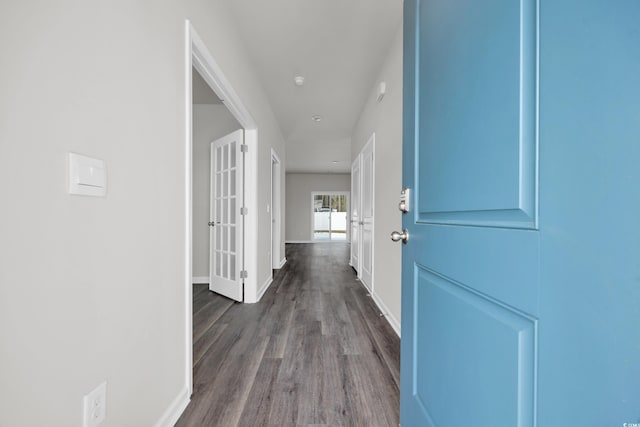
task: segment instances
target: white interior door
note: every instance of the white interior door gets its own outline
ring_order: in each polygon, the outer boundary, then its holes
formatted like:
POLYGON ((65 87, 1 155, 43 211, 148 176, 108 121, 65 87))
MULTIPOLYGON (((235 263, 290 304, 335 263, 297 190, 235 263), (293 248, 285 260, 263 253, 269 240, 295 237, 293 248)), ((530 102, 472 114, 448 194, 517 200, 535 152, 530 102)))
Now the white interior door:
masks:
POLYGON ((360 278, 361 267, 360 266, 360 215, 361 204, 360 191, 360 163, 361 157, 359 154, 354 162, 353 161, 351 172, 351 192, 352 198, 350 223, 351 231, 351 246, 350 265, 354 268, 360 278))
POLYGON ((374 145, 375 135, 372 135, 362 152, 361 173, 361 214, 360 222, 361 226, 360 230, 361 236, 360 265, 362 271, 360 277, 362 281, 371 292, 373 288, 374 236, 373 234, 374 230, 374 145))
POLYGON ((271 232, 272 244, 271 259, 272 269, 279 269, 281 266, 281 256, 280 252, 281 238, 281 230, 280 226, 281 222, 280 216, 280 206, 281 202, 280 187, 280 160, 272 150, 271 202, 271 221, 272 227, 271 232))
POLYGON ((210 232, 210 263, 209 267, 210 281, 210 290, 238 301, 243 301, 243 238, 243 220, 242 211, 244 198, 243 197, 244 164, 242 147, 243 143, 243 130, 238 130, 211 143, 211 196, 209 228, 210 232))

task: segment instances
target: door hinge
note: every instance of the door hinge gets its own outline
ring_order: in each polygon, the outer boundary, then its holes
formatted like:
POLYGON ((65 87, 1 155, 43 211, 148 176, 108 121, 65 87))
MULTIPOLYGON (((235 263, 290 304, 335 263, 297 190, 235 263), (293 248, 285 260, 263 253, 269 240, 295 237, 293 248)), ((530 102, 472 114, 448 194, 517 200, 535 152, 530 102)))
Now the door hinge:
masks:
POLYGON ((247 153, 249 151, 248 146, 247 144, 241 144, 240 146, 242 154, 243 153, 247 153))
POLYGON ((246 270, 242 270, 241 272, 240 270, 240 278, 245 279, 248 277, 248 274, 246 270))
POLYGON ((248 208, 246 207, 242 207, 240 210, 241 215, 247 215, 248 213, 248 208))

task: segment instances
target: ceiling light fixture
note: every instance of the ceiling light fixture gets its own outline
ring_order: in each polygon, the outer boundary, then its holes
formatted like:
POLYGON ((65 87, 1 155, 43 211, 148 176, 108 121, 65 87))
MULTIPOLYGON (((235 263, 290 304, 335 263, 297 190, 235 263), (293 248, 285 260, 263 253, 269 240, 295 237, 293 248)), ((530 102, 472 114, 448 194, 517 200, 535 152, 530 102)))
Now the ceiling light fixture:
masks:
POLYGON ((337 164, 340 162, 336 160, 334 160, 333 159, 332 164, 337 164))
POLYGON ((320 122, 322 119, 323 118, 319 115, 314 115, 313 117, 312 115, 312 120, 316 122, 320 122))
POLYGON ((305 79, 303 76, 295 76, 294 79, 295 84, 299 87, 303 86, 305 79))

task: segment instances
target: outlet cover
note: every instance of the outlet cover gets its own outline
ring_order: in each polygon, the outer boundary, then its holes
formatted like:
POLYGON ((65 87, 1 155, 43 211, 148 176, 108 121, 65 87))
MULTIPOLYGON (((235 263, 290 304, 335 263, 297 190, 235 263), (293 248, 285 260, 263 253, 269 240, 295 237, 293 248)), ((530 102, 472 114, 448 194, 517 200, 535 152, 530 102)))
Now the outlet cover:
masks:
POLYGON ((106 381, 99 385, 99 386, 84 397, 83 402, 83 427, 96 427, 105 419, 106 413, 106 381))

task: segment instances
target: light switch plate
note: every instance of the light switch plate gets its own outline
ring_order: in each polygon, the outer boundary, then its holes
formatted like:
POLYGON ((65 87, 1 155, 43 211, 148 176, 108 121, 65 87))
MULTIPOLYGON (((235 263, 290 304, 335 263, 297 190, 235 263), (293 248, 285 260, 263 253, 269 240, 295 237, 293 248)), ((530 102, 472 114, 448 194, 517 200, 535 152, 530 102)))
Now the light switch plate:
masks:
POLYGON ((69 175, 68 181, 70 194, 90 196, 106 196, 106 163, 102 160, 93 158, 74 153, 69 153, 69 159, 68 163, 69 175))

